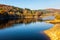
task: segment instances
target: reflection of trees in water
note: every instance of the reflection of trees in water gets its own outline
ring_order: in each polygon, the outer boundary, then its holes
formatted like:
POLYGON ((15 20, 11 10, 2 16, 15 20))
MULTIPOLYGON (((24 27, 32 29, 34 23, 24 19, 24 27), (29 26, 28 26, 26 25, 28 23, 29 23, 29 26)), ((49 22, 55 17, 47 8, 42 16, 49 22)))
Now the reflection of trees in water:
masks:
POLYGON ((40 21, 42 20, 34 19, 22 19, 10 20, 6 19, 8 20, 0 20, 0 29, 12 26, 14 24, 24 24, 22 23, 27 24, 28 24, 32 22, 35 22, 40 21))
POLYGON ((54 27, 48 30, 44 31, 50 38, 52 40, 60 40, 60 24, 56 24, 55 26, 54 24, 54 27))

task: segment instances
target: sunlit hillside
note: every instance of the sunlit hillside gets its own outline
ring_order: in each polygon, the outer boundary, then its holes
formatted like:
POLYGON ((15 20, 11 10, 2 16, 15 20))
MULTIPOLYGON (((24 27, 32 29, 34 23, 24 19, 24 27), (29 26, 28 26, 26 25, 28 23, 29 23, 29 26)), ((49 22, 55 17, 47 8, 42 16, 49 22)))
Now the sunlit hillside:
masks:
POLYGON ((17 7, 8 5, 2 4, 0 4, 0 14, 1 16, 0 17, 6 17, 4 16, 11 17, 9 16, 14 17, 27 18, 36 18, 40 17, 43 13, 41 11, 37 10, 32 10, 28 8, 23 8, 25 9, 17 7))
POLYGON ((49 36, 51 40, 60 40, 60 24, 55 24, 53 27, 48 30, 43 31, 47 34, 45 35, 48 35, 49 36))
POLYGON ((54 26, 48 30, 43 31, 47 34, 45 35, 48 35, 49 36, 51 40, 60 40, 60 12, 59 14, 58 12, 54 14, 55 18, 54 20, 46 21, 47 22, 54 24, 54 26))
MULTIPOLYGON (((0 4, 0 18, 8 18, 6 17, 10 18, 8 17, 19 18, 39 18, 49 16, 53 15, 51 16, 54 16, 56 14, 54 13, 58 14, 56 12, 60 13, 60 9, 52 9, 54 8, 45 9, 41 10, 43 9, 33 10, 32 10, 28 8, 23 8, 25 9, 17 7, 8 5, 2 4, 0 4)), ((57 17, 59 18, 58 15, 57 17)))

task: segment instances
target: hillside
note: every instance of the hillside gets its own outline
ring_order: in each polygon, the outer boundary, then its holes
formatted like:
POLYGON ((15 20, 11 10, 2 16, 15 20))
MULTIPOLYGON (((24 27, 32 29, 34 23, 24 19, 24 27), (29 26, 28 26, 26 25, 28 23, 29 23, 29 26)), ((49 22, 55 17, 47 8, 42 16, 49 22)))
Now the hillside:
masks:
POLYGON ((60 9, 48 8, 49 9, 45 9, 45 10, 53 12, 60 12, 60 9))
POLYGON ((21 18, 32 18, 32 15, 33 17, 37 15, 40 16, 41 14, 41 12, 37 10, 31 10, 27 8, 25 8, 25 9, 12 6, 1 4, 0 5, 0 16, 1 14, 0 18, 1 17, 5 16, 3 17, 8 16, 14 16, 12 17, 19 16, 21 18))
POLYGON ((4 14, 2 13, 5 12, 9 12, 7 13, 12 15, 17 12, 22 12, 23 9, 21 8, 16 7, 7 5, 1 4, 0 5, 0 13, 4 14))
POLYGON ((60 14, 60 9, 54 9, 52 8, 41 10, 42 9, 38 10, 33 10, 26 8, 25 9, 21 8, 8 5, 2 4, 0 4, 0 18, 8 18, 6 19, 11 18, 42 18, 39 16, 45 15, 46 16, 52 14, 50 15, 55 15, 53 13, 59 12, 60 14))

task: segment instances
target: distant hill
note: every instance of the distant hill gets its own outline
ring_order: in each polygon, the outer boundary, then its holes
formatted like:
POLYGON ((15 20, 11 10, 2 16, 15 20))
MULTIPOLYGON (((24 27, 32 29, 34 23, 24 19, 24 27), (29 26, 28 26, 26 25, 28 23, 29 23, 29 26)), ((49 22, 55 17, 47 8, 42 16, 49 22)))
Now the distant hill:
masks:
POLYGON ((60 9, 49 8, 47 9, 44 10, 55 12, 60 12, 60 9))

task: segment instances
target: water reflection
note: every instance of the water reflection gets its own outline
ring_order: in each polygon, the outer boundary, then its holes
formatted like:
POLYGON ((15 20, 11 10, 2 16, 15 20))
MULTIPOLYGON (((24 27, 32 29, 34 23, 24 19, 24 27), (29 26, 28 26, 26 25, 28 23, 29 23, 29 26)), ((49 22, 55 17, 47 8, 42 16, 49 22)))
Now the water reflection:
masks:
POLYGON ((9 27, 15 24, 24 24, 22 23, 27 24, 28 24, 32 22, 35 22, 40 21, 41 23, 41 20, 33 19, 20 19, 12 20, 6 19, 8 20, 0 20, 0 29, 4 28, 9 27))

